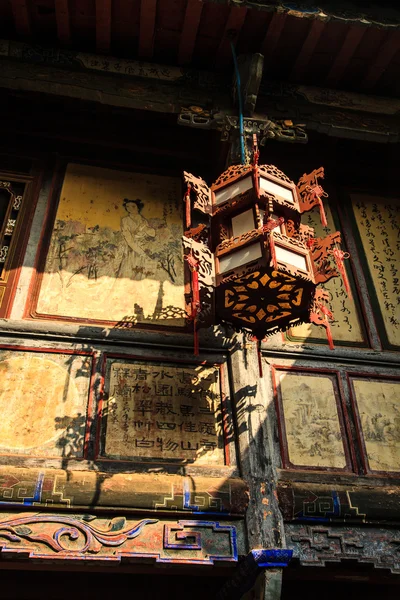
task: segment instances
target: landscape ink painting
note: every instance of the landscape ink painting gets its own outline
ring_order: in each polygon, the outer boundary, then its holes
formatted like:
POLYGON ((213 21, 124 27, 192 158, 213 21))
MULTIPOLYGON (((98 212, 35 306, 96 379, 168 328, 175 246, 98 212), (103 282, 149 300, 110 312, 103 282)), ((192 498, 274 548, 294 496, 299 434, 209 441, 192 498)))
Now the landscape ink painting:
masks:
POLYGON ((400 388, 400 382, 393 380, 373 380, 369 378, 351 378, 352 385, 356 401, 369 467, 372 471, 400 472, 400 409, 398 400, 400 388))
POLYGON ((336 398, 336 385, 334 376, 324 375, 298 374, 285 372, 280 374, 278 390, 282 404, 289 460, 292 465, 310 467, 333 468, 342 469, 346 467, 346 460, 336 398))
POLYGON ((124 172, 105 168, 69 163, 66 171, 41 283, 36 310, 36 314, 97 321, 158 323, 163 325, 183 326, 185 322, 184 277, 182 243, 182 202, 179 178, 149 174, 124 172))

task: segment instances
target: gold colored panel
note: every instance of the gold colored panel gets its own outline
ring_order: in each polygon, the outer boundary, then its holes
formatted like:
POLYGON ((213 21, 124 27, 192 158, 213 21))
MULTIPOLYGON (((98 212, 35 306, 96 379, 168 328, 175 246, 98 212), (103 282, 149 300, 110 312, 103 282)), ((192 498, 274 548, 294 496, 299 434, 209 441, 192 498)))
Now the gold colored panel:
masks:
MULTIPOLYGON (((331 309, 335 319, 331 324, 332 333, 334 341, 338 343, 342 342, 363 343, 364 339, 359 317, 355 303, 353 299, 348 297, 343 285, 341 277, 336 277, 325 283, 323 287, 329 292, 331 299, 331 309)), ((319 208, 317 207, 302 216, 302 222, 307 225, 314 228, 316 237, 323 237, 336 231, 332 214, 329 206, 325 201, 324 206, 328 222, 328 228, 323 228, 321 222, 319 208)), ((305 341, 310 338, 326 342, 326 332, 324 328, 311 324, 303 324, 292 328, 291 335, 300 341, 305 341)), ((345 268, 349 268, 345 260, 345 268)))
POLYGON ((352 384, 354 389, 369 466, 372 471, 400 471, 400 406, 399 402, 400 392, 400 382, 383 380, 379 381, 364 378, 356 379, 352 378, 352 384))
POLYGON ((2 304, 2 303, 6 288, 5 286, 0 286, 0 308, 2 304))
POLYGON ((92 357, 52 353, 12 351, 1 350, 0 355, 0 452, 4 454, 17 454, 41 456, 83 457, 83 448, 92 357))
POLYGON ((399 302, 400 290, 400 270, 399 266, 400 254, 400 203, 373 197, 354 195, 352 199, 352 204, 363 247, 376 294, 389 343, 400 347, 400 306, 399 302))
POLYGON ((278 390, 282 402, 289 460, 294 465, 311 467, 342 468, 346 467, 346 460, 339 419, 333 377, 326 375, 310 375, 284 372, 280 373, 278 390))
POLYGON ((177 326, 184 325, 185 312, 183 255, 181 239, 183 232, 180 182, 178 178, 119 171, 97 167, 74 164, 69 164, 67 168, 43 276, 37 308, 38 313, 91 320, 153 322, 177 326))
POLYGON ((104 456, 114 458, 146 458, 202 464, 224 464, 224 447, 219 369, 215 367, 194 366, 172 366, 165 364, 134 363, 113 359, 108 361, 106 383, 108 399, 103 411, 104 456))

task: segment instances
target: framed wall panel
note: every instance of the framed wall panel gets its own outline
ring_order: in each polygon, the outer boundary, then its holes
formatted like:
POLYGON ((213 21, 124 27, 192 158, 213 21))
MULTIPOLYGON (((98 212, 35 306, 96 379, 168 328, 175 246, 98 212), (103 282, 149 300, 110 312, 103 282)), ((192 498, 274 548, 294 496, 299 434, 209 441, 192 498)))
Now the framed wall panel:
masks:
POLYGON ((93 356, 89 353, 78 353, 63 350, 37 349, 3 346, 0 351, 0 455, 16 455, 27 457, 41 457, 84 458, 86 454, 86 447, 91 416, 91 381, 93 365, 93 356))
POLYGON ((273 374, 276 405, 278 416, 283 468, 337 471, 348 472, 352 470, 351 451, 348 440, 347 416, 341 398, 341 392, 337 371, 306 369, 300 369, 275 365, 272 370, 273 374))
POLYGON ((364 273, 368 285, 370 297, 383 346, 387 349, 400 350, 400 216, 400 200, 393 198, 386 198, 359 193, 350 193, 351 207, 349 211, 364 273))
POLYGON ((392 474, 399 475, 400 471, 400 377, 376 377, 364 373, 348 374, 353 406, 356 419, 357 433, 362 451, 364 468, 367 473, 392 474))
POLYGON ((230 465, 229 443, 233 442, 231 434, 232 427, 224 386, 222 365, 167 362, 163 360, 145 360, 123 355, 107 355, 104 360, 103 379, 103 399, 99 408, 100 425, 98 429, 97 454, 99 458, 114 460, 128 460, 140 462, 164 462, 213 466, 230 465))
POLYGON ((48 218, 47 231, 38 263, 38 275, 34 285, 29 315, 38 318, 117 325, 128 322, 145 327, 184 327, 186 322, 183 251, 181 239, 183 234, 181 183, 179 178, 149 173, 131 172, 85 164, 69 163, 59 172, 59 183, 48 218))

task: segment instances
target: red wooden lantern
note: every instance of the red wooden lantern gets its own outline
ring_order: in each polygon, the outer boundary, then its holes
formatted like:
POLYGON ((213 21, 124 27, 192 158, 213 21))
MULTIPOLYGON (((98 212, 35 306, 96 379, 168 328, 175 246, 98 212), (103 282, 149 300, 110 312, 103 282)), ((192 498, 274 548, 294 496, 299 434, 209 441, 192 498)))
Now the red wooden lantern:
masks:
MULTIPOLYGON (((330 262, 339 252, 340 233, 336 233, 324 238, 314 238, 314 230, 300 223, 301 214, 319 204, 322 221, 327 222, 321 199, 326 195, 316 178, 324 176, 322 168, 302 177, 297 187, 283 172, 272 165, 257 165, 257 154, 253 165, 236 165, 227 169, 210 188, 200 179, 185 172, 184 176, 188 191, 185 195, 188 216, 194 209, 208 216, 209 240, 204 242, 204 229, 198 228, 186 231, 186 252, 190 252, 194 244, 201 245, 195 231, 202 231, 204 251, 212 252, 215 263, 212 268, 215 288, 215 310, 218 318, 250 333, 258 339, 301 323, 313 321, 328 328, 330 311, 326 309, 322 319, 316 317, 316 310, 322 310, 316 299, 316 285, 340 274, 330 262)), ((195 285, 201 290, 200 277, 195 285)), ((187 216, 187 224, 194 220, 187 216)))

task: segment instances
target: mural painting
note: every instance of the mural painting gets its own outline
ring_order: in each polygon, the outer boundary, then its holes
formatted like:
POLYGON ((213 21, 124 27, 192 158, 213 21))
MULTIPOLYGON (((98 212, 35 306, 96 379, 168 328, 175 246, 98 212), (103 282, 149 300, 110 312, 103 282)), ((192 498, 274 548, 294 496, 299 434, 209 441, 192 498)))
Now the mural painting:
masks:
POLYGON ((88 356, 52 353, 0 350, 0 453, 39 456, 83 457, 92 358, 88 356))
POLYGON ((346 467, 346 460, 338 412, 336 397, 337 391, 334 376, 318 374, 319 375, 299 374, 287 372, 279 372, 277 384, 279 397, 282 405, 289 461, 292 465, 310 467, 337 468, 341 469, 346 467))
POLYGON ((183 258, 181 237, 183 232, 180 182, 178 178, 126 172, 78 164, 69 164, 66 171, 44 271, 36 309, 39 314, 99 321, 161 323, 165 325, 180 326, 185 325, 184 279, 183 258))
POLYGON ((399 403, 400 383, 395 381, 383 380, 373 380, 366 378, 350 378, 358 410, 369 468, 374 471, 400 471, 400 407, 399 403))
POLYGON ((399 265, 400 249, 400 203, 379 198, 354 195, 352 199, 352 204, 357 226, 367 261, 370 274, 379 306, 384 326, 389 343, 395 346, 400 346, 400 269, 399 265))
MULTIPOLYGON (((341 277, 334 277, 322 286, 330 294, 330 306, 335 319, 331 323, 332 335, 335 343, 339 345, 342 343, 357 343, 361 345, 365 343, 364 337, 360 322, 360 318, 353 298, 348 296, 341 277)), ((320 213, 318 206, 309 212, 302 217, 302 222, 315 230, 315 237, 323 237, 336 231, 334 219, 330 208, 327 202, 324 202, 324 207, 326 214, 328 223, 328 227, 324 228, 321 223, 320 213)), ((291 329, 289 337, 289 341, 306 341, 308 340, 327 343, 325 329, 309 323, 300 325, 291 329)), ((350 274, 349 261, 345 261, 345 266, 348 277, 350 274)), ((355 292, 353 289, 353 297, 355 292)))
POLYGON ((191 463, 224 464, 224 446, 219 371, 218 367, 192 366, 172 366, 163 363, 157 364, 125 362, 115 359, 109 359, 107 364, 106 385, 106 395, 107 399, 102 412, 102 432, 103 442, 102 455, 109 458, 150 458, 191 463))

